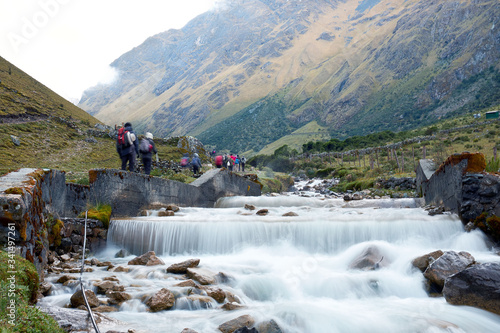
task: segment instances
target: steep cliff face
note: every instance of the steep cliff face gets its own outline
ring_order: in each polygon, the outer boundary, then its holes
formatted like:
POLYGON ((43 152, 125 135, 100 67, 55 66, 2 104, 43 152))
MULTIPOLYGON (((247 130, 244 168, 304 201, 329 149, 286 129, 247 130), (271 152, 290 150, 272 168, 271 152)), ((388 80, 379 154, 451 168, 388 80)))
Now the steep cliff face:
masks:
POLYGON ((240 151, 259 150, 267 144, 314 122, 319 124, 319 129, 340 137, 384 129, 401 130, 451 114, 499 103, 500 7, 497 1, 377 0, 301 0, 233 0, 194 19, 180 30, 170 30, 152 37, 111 64, 121 75, 112 85, 94 87, 84 93, 80 106, 99 119, 110 124, 133 120, 137 129, 151 131, 158 135, 195 135, 205 143, 240 151))

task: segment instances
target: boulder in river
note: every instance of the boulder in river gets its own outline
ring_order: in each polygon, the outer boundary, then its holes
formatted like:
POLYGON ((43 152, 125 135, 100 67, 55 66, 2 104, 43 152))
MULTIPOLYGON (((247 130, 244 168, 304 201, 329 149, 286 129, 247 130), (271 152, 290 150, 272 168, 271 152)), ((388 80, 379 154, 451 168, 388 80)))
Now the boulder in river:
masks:
POLYGON ((358 257, 353 260, 349 267, 350 269, 369 270, 375 270, 381 267, 388 266, 389 262, 381 253, 379 248, 375 246, 368 246, 358 257))
MULTIPOLYGON (((83 295, 83 293, 81 289, 80 289, 74 293, 71 297, 70 299, 71 305, 72 308, 76 308, 82 305, 85 306, 85 301, 83 295)), ((85 295, 89 304, 90 307, 93 308, 99 306, 99 301, 94 292, 90 290, 85 290, 85 295)))
POLYGON ((156 256, 154 251, 150 251, 146 253, 133 259, 128 262, 129 265, 143 265, 147 266, 160 265, 164 265, 164 263, 161 259, 156 256))
POLYGON ((209 270, 201 268, 188 268, 187 271, 187 275, 192 279, 196 281, 202 285, 206 285, 215 284, 217 280, 216 278, 217 274, 209 270))
POLYGON ((444 254, 444 252, 440 250, 438 250, 432 252, 416 258, 412 261, 412 265, 417 268, 422 272, 426 272, 425 271, 429 265, 444 254))
POLYGON ((255 321, 250 315, 243 315, 241 316, 236 318, 223 323, 223 324, 219 325, 218 329, 223 333, 232 333, 241 328, 246 327, 251 327, 254 325, 255 321))
POLYGON ((173 307, 175 303, 175 297, 173 293, 169 290, 165 288, 163 288, 146 301, 146 305, 149 307, 152 312, 156 312, 169 309, 173 307))
POLYGON ((456 305, 466 305, 480 308, 500 315, 500 263, 486 263, 471 266, 449 277, 444 284, 443 295, 448 303, 456 305))
POLYGON ((188 268, 191 268, 196 267, 199 265, 200 259, 190 259, 179 263, 173 264, 168 267, 167 270, 168 273, 180 274, 184 274, 186 273, 188 268))
POLYGON ((424 275, 429 281, 431 285, 429 290, 432 292, 434 291, 440 293, 444 285, 446 279, 452 275, 461 271, 475 263, 474 257, 470 254, 466 252, 445 251, 443 255, 429 265, 427 269, 425 270, 424 275))

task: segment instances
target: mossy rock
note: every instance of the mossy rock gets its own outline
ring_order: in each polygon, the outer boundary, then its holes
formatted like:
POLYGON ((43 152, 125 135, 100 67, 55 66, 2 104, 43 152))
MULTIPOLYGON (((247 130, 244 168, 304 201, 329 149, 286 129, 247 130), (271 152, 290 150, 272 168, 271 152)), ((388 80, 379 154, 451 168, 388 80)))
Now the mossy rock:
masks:
MULTIPOLYGON (((101 221, 104 225, 106 229, 109 227, 110 220, 112 211, 112 209, 110 205, 98 205, 89 209, 87 212, 87 218, 89 219, 93 219, 101 221)), ((79 218, 85 218, 85 212, 83 212, 78 215, 79 218)))

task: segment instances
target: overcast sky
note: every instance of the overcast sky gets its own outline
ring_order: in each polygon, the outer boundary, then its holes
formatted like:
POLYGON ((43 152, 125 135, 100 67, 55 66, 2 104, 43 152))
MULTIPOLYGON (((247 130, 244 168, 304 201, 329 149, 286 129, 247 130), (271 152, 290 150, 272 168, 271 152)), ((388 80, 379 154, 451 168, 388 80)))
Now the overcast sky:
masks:
POLYGON ((108 65, 122 54, 139 45, 148 37, 172 28, 180 29, 194 17, 213 8, 217 0, 0 0, 0 55, 39 81, 70 101, 75 102, 79 100, 84 90, 96 84, 110 79, 112 75, 108 65))

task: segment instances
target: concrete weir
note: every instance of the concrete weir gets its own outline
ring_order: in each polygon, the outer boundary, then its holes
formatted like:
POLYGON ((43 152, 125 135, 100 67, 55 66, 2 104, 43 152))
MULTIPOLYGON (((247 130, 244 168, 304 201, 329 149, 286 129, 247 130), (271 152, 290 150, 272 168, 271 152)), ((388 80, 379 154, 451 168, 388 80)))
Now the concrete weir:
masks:
POLYGON ((255 176, 241 176, 223 169, 212 169, 190 184, 141 174, 112 169, 94 169, 89 171, 89 185, 66 183, 65 171, 23 168, 0 177, 0 245, 16 252, 16 253, 34 263, 39 274, 43 277, 43 269, 47 262, 47 255, 50 244, 49 240, 56 230, 54 221, 63 218, 73 218, 95 204, 109 204, 112 208, 112 217, 137 216, 141 210, 153 206, 173 204, 183 207, 212 207, 219 198, 227 196, 260 196, 262 187, 255 176))

